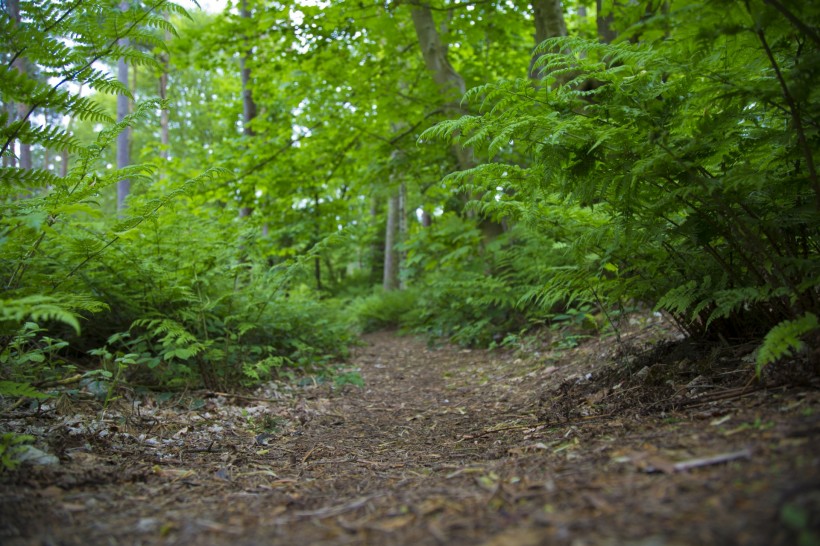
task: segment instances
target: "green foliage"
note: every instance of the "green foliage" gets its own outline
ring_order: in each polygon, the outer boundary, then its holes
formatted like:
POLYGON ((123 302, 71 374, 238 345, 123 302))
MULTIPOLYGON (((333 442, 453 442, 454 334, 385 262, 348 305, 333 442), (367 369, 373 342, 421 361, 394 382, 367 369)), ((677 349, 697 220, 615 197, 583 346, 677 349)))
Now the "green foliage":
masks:
POLYGON ((796 544, 799 546, 817 546, 820 542, 820 536, 812 527, 812 513, 811 509, 796 502, 790 502, 783 505, 779 512, 779 518, 782 524, 792 532, 796 537, 796 544))
POLYGON ((45 399, 49 397, 49 395, 39 391, 29 384, 10 381, 0 381, 0 397, 23 397, 37 399, 45 399))
POLYGON ((365 386, 364 380, 358 371, 341 371, 334 374, 333 381, 334 387, 339 388, 343 388, 348 385, 361 388, 365 386))
POLYGON ((21 462, 16 458, 20 453, 25 452, 26 446, 24 445, 34 441, 34 437, 30 435, 11 433, 4 433, 0 438, 0 467, 4 470, 12 470, 17 467, 21 462))
POLYGON ((351 321, 363 332, 393 326, 468 345, 507 345, 542 324, 559 332, 569 347, 637 304, 667 312, 690 334, 734 339, 766 336, 758 368, 794 351, 817 324, 820 208, 818 106, 818 7, 810 2, 671 2, 667 11, 645 1, 608 5, 619 38, 610 44, 598 43, 594 21, 567 7, 569 37, 549 40, 536 49, 541 81, 528 79, 533 17, 525 3, 455 4, 433 14, 451 66, 471 89, 459 106, 443 102, 440 85, 425 64, 409 5, 337 2, 322 6, 285 2, 275 10, 262 1, 248 0, 251 18, 234 11, 185 19, 185 10, 166 2, 132 3, 124 13, 109 1, 22 2, 19 21, 3 12, 0 45, 6 69, 0 76, 0 181, 0 376, 8 394, 34 396, 30 386, 72 370, 67 354, 94 368, 86 376, 108 402, 123 379, 151 385, 199 385, 222 389, 305 372, 322 374, 344 357, 351 321), (401 237, 403 292, 373 290, 382 275, 387 203, 402 185, 407 232, 401 237), (111 166, 116 137, 130 130, 138 163, 118 170, 111 166), (114 218, 113 187, 127 177, 134 185, 126 213, 114 218), (105 65, 124 58, 137 82, 125 87, 105 65), (114 96, 136 98, 132 114, 114 124, 114 96), (18 169, 14 155, 30 145, 36 168, 18 169), (160 111, 170 116, 170 139, 159 141, 160 111), (168 81, 168 97, 152 99, 160 72, 168 81), (244 120, 242 97, 253 97, 256 117, 244 120), (55 157, 63 151, 71 158, 64 176, 55 157))
POLYGON ((259 226, 239 228, 233 212, 197 207, 194 199, 228 171, 214 167, 197 176, 179 175, 157 184, 155 167, 149 162, 114 170, 105 163, 118 135, 154 118, 155 112, 170 105, 167 101, 143 100, 120 122, 115 124, 100 101, 79 94, 78 88, 131 95, 130 91, 93 63, 124 58, 130 66, 160 67, 155 58, 140 47, 165 45, 160 33, 176 31, 157 11, 186 15, 181 9, 164 1, 132 7, 123 13, 108 3, 95 1, 62 6, 23 3, 21 23, 3 18, 3 46, 8 59, 25 57, 25 66, 36 70, 6 69, 0 82, 1 100, 26 105, 28 113, 17 122, 2 118, 3 155, 8 157, 21 142, 37 149, 64 149, 72 155, 71 167, 63 178, 45 170, 2 169, 4 188, 0 194, 0 247, 4 257, 0 270, 4 289, 0 319, 1 376, 16 379, 2 384, 7 394, 37 395, 22 379, 52 377, 67 369, 56 354, 67 349, 97 358, 100 368, 86 373, 86 381, 105 387, 105 404, 112 399, 116 386, 125 375, 171 385, 198 381, 215 388, 263 380, 287 366, 306 368, 320 366, 344 354, 347 336, 334 304, 317 302, 302 285, 305 260, 272 268, 253 240, 259 226), (91 144, 83 145, 57 123, 38 127, 27 122, 36 110, 102 124, 91 144), (105 205, 112 186, 126 177, 137 187, 125 215, 115 219, 105 205), (187 200, 171 216, 162 210, 186 196, 187 200), (53 331, 70 341, 51 343, 53 331), (182 246, 180 234, 189 234, 182 246))
POLYGON ((351 305, 351 313, 358 329, 364 332, 370 332, 384 329, 397 328, 406 323, 408 314, 412 312, 417 304, 418 295, 415 290, 385 291, 379 289, 374 294, 355 300, 351 305))
MULTIPOLYGON (((405 244, 407 255, 407 277, 415 288, 404 296, 389 296, 398 301, 407 302, 398 317, 399 325, 435 338, 448 338, 463 345, 474 346, 498 345, 510 332, 517 334, 537 326, 546 324, 571 301, 565 298, 550 299, 534 297, 544 290, 544 282, 559 265, 566 262, 561 246, 519 225, 487 243, 473 221, 460 218, 454 214, 444 214, 432 227, 416 232, 405 244)), ((578 301, 589 301, 579 296, 578 301)))
MULTIPOLYGON (((523 79, 501 81, 473 88, 464 99, 481 108, 481 113, 443 122, 422 135, 423 139, 450 138, 484 153, 490 162, 450 176, 448 180, 484 197, 479 206, 484 214, 519 218, 566 246, 573 263, 555 272, 547 286, 527 296, 540 302, 594 298, 609 306, 618 301, 640 301, 671 313, 690 334, 736 338, 760 336, 782 320, 792 320, 805 310, 818 311, 818 227, 820 223, 820 186, 815 169, 818 147, 816 90, 820 74, 813 68, 819 45, 806 30, 764 2, 691 4, 683 1, 667 13, 648 18, 625 34, 640 33, 642 40, 604 44, 574 37, 549 40, 540 46, 545 77, 538 87, 523 79)), ((802 20, 817 22, 820 12, 811 3, 798 2, 802 20)))
POLYGON ((782 322, 770 330, 765 337, 757 355, 756 364, 758 376, 764 367, 777 361, 782 358, 800 351, 805 347, 802 337, 820 329, 820 324, 816 315, 812 313, 807 313, 797 319, 782 322))
POLYGON ((257 255, 262 249, 255 247, 249 235, 253 230, 216 211, 194 214, 178 203, 171 212, 154 216, 146 230, 126 234, 89 268, 86 276, 92 290, 110 295, 112 311, 89 318, 89 325, 97 335, 110 331, 106 352, 113 355, 132 354, 142 369, 130 372, 155 382, 172 383, 200 381, 210 388, 229 388, 244 382, 258 382, 282 372, 285 367, 311 369, 343 356, 348 338, 333 302, 318 302, 301 284, 309 257, 291 264, 269 267, 257 255), (181 228, 187 234, 184 245, 179 244, 178 233, 181 228), (247 241, 247 246, 237 245, 234 241, 247 241))

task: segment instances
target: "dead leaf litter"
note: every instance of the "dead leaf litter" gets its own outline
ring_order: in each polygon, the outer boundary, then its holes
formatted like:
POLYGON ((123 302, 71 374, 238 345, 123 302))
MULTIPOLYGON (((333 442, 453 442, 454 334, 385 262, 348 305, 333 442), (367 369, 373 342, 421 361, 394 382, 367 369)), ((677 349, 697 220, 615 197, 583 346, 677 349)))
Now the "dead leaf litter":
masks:
POLYGON ((544 347, 500 351, 466 350, 454 346, 430 347, 422 340, 384 332, 367 336, 348 364, 365 380, 365 387, 322 383, 274 384, 244 396, 225 393, 183 393, 165 397, 126 395, 102 410, 99 402, 52 403, 34 411, 20 407, 3 415, 2 430, 35 435, 31 462, 0 476, 0 545, 62 544, 221 545, 283 544, 526 545, 755 545, 820 544, 820 428, 817 384, 774 381, 761 385, 749 382, 753 369, 742 365, 743 354, 715 354, 713 349, 678 343, 644 350, 635 348, 655 333, 650 329, 634 334, 630 351, 609 339, 591 340, 570 351, 544 347))

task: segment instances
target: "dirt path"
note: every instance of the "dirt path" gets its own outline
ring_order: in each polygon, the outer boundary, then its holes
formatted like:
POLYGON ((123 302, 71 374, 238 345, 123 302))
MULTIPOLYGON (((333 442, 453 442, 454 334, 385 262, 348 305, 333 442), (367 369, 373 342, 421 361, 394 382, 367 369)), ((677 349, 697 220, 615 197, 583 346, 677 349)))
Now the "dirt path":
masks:
POLYGON ((601 345, 592 344, 572 354, 572 362, 552 356, 427 348, 422 341, 383 333, 368 337, 351 362, 367 383, 364 387, 321 384, 259 392, 258 400, 215 397, 201 400, 191 394, 166 401, 122 402, 99 417, 99 403, 89 404, 86 411, 56 406, 37 417, 17 415, 3 423, 4 429, 27 430, 46 439, 62 463, 56 467, 26 467, 0 478, 0 544, 160 544, 249 545, 256 544, 555 545, 668 545, 701 544, 786 545, 820 540, 820 422, 817 390, 766 391, 665 412, 602 412, 607 397, 625 388, 594 389, 594 378, 607 358, 601 345), (674 463, 696 461, 727 454, 732 461, 676 472, 674 463), (567 406, 566 392, 586 382, 591 394, 567 406))

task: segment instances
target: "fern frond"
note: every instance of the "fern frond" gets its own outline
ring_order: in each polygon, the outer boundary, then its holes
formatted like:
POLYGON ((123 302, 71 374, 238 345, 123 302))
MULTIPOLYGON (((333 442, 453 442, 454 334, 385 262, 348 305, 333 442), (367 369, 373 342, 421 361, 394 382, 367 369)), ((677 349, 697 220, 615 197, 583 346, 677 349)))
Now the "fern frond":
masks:
POLYGON ((0 381, 0 397, 24 397, 43 400, 48 398, 52 395, 39 391, 31 385, 32 384, 10 381, 0 381))
POLYGON ((820 322, 815 314, 808 312, 797 319, 784 321, 770 330, 765 337, 763 343, 758 350, 756 361, 756 370, 758 377, 764 367, 803 349, 805 345, 802 337, 820 328, 820 322))
POLYGON ((56 186, 62 184, 62 179, 48 171, 39 169, 26 170, 14 168, 0 167, 0 182, 10 187, 15 187, 20 189, 47 188, 51 186, 56 186))

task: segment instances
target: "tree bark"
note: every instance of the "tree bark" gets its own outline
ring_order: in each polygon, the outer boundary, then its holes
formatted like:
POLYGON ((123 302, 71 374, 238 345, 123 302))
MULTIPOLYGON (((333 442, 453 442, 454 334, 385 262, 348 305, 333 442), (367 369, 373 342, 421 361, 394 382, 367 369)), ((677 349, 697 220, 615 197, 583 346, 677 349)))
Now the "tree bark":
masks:
MULTIPOLYGON (((128 128, 119 134, 117 138, 117 168, 120 169, 127 167, 131 164, 130 143, 131 132, 128 128)), ((130 192, 130 179, 123 179, 118 182, 117 187, 117 210, 119 215, 122 215, 125 207, 125 202, 130 192)), ((128 96, 124 94, 117 95, 117 121, 120 122, 128 115, 130 108, 130 101, 128 96)), ((118 81, 127 88, 129 87, 128 66, 124 58, 118 59, 118 81)), ((120 3, 121 11, 126 12, 129 7, 129 2, 125 0, 120 3)), ((127 38, 122 38, 119 43, 124 47, 127 46, 129 42, 127 38)))

